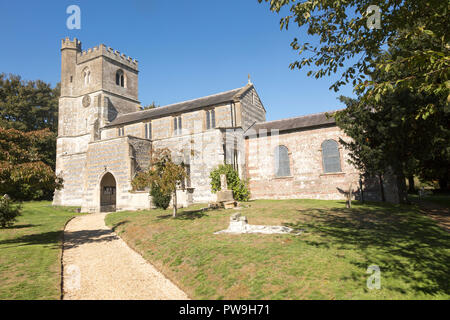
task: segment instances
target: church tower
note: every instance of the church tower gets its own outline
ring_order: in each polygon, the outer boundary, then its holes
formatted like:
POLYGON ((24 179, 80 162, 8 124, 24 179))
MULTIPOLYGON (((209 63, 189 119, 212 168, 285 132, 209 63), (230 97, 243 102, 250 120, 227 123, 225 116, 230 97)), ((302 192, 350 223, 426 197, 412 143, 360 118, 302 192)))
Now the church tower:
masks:
POLYGON ((77 39, 71 40, 67 38, 62 40, 61 53, 62 60, 61 67, 61 95, 59 101, 56 174, 64 179, 64 189, 55 191, 53 205, 61 205, 80 206, 82 201, 84 175, 86 163, 86 154, 89 142, 100 140, 102 128, 121 114, 139 111, 138 90, 138 62, 131 58, 102 44, 83 52, 81 42, 77 39))

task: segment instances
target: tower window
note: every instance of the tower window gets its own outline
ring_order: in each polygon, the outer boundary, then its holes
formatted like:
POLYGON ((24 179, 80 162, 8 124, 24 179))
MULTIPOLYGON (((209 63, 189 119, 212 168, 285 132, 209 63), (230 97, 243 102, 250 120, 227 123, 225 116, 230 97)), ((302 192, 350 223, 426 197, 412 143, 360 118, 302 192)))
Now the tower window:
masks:
POLYGON ((150 139, 151 141, 152 137, 152 127, 151 122, 149 122, 144 124, 145 128, 145 137, 146 139, 150 139))
POLYGON ((119 136, 124 136, 124 128, 122 127, 120 128, 118 128, 118 136, 121 137, 119 136))
POLYGON ((215 118, 215 110, 213 109, 211 110, 207 110, 206 113, 206 126, 207 130, 211 129, 216 127, 215 118))
POLYGON ((118 70, 116 73, 116 85, 123 87, 125 87, 125 76, 123 71, 122 70, 118 70))
MULTIPOLYGON (((91 74, 89 69, 87 68, 86 67, 83 71, 83 75, 84 83, 85 86, 89 84, 90 82, 90 76, 91 74)), ((72 81, 72 76, 71 78, 71 83, 72 81)))
POLYGON ((174 121, 173 123, 174 135, 180 135, 182 131, 182 121, 181 116, 177 116, 179 117, 174 117, 173 120, 174 121))

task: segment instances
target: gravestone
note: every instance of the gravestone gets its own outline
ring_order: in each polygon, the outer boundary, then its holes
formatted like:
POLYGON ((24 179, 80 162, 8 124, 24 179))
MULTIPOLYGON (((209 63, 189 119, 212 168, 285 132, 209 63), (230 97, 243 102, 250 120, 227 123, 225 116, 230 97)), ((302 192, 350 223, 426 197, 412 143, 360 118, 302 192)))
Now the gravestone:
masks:
POLYGON ((228 190, 227 181, 226 182, 226 177, 223 173, 222 175, 220 175, 221 186, 221 190, 217 192, 217 202, 221 203, 225 206, 223 207, 229 208, 229 203, 233 201, 233 208, 235 200, 234 202, 233 194, 232 190, 228 190))

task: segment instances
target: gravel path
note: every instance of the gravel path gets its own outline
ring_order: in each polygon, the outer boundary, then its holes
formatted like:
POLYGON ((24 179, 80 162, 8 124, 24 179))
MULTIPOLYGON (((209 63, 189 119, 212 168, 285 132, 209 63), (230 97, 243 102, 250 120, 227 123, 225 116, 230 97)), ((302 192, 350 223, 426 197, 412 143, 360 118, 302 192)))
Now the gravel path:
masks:
POLYGON ((97 213, 76 217, 68 223, 64 232, 64 251, 63 255, 64 277, 64 299, 80 299, 87 300, 110 299, 129 299, 133 300, 144 299, 154 300, 171 299, 188 299, 187 295, 182 291, 131 248, 110 229, 104 223, 105 213, 97 213))

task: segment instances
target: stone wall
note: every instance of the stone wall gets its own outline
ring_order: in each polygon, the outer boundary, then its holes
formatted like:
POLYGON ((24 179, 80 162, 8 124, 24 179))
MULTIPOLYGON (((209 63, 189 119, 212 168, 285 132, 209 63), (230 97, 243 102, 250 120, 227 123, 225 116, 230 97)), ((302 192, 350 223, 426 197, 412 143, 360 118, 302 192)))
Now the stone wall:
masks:
POLYGON ((137 208, 150 208, 150 202, 146 202, 148 197, 139 193, 134 194, 130 192, 132 189, 131 180, 134 164, 132 143, 136 145, 136 141, 129 142, 134 138, 123 137, 106 140, 90 142, 86 158, 86 171, 84 181, 85 189, 82 212, 94 212, 99 211, 100 195, 100 183, 104 175, 108 172, 112 174, 116 181, 116 208, 118 211, 123 210, 133 210, 137 208), (134 202, 139 199, 139 203, 134 202))
POLYGON ((294 132, 282 133, 278 135, 255 138, 246 138, 247 162, 246 168, 252 199, 267 198, 276 199, 299 198, 322 199, 330 200, 335 199, 346 199, 342 191, 347 191, 351 182, 354 190, 358 189, 359 172, 347 162, 348 153, 343 147, 339 148, 342 172, 336 173, 324 173, 322 162, 322 156, 321 145, 324 140, 331 139, 337 141, 345 135, 335 126, 305 130, 299 130, 294 132), (291 175, 287 177, 276 177, 274 151, 279 144, 288 147, 289 154, 291 175))

